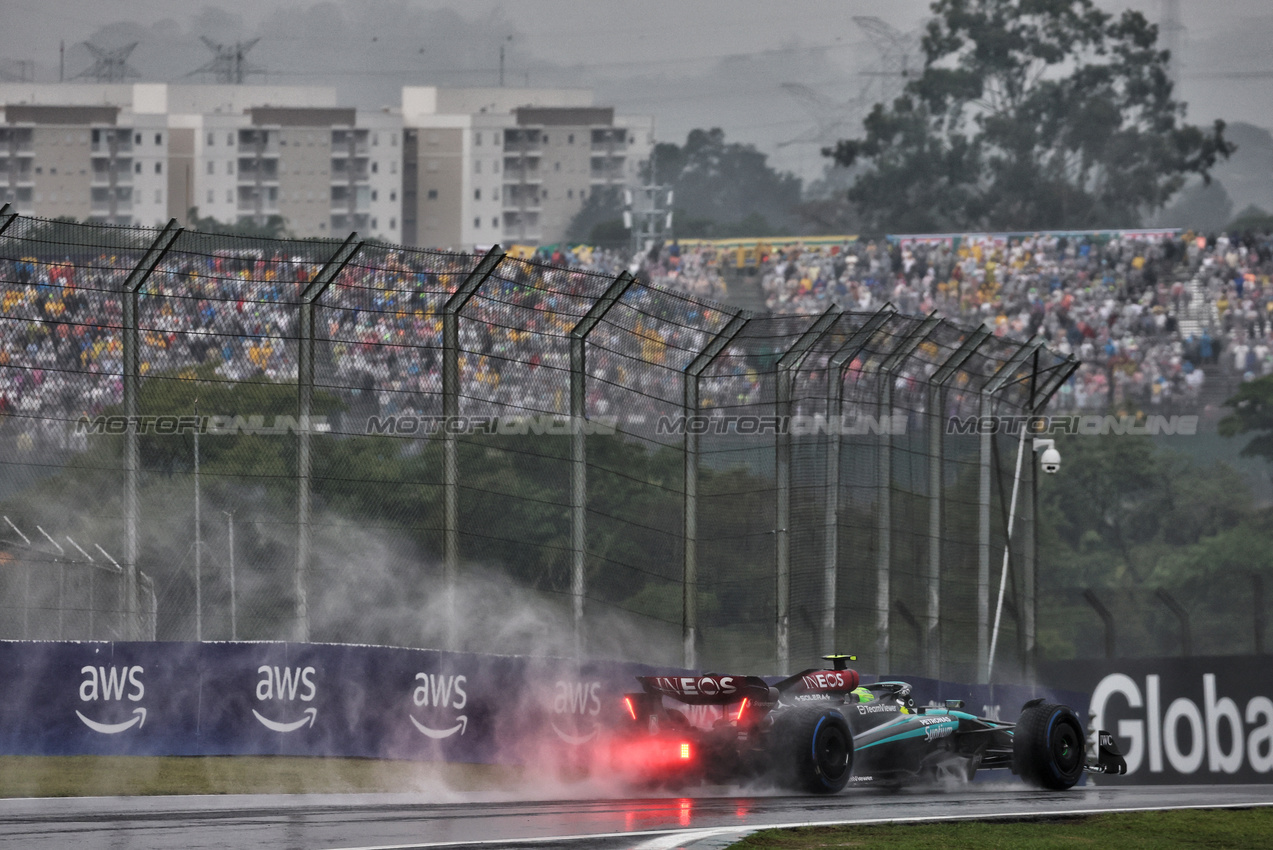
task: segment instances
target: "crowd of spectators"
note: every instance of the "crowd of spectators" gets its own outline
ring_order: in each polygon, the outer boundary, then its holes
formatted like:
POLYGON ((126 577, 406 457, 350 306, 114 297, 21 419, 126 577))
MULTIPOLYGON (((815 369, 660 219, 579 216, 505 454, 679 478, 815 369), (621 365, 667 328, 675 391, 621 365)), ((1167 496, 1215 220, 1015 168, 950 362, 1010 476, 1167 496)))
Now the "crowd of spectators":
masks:
MULTIPOLYGON (((887 303, 906 315, 936 312, 966 325, 988 323, 996 334, 1022 341, 1040 333, 1055 352, 1075 355, 1084 365, 1059 393, 1053 410, 1140 409, 1167 413, 1219 404, 1213 391, 1273 371, 1273 242, 1269 238, 1132 233, 1103 238, 1093 235, 855 240, 832 246, 752 247, 748 256, 706 245, 666 245, 632 265, 627 255, 584 248, 507 261, 468 304, 461 330, 464 409, 471 414, 564 413, 569 410, 570 331, 621 270, 636 269, 664 292, 638 286, 589 334, 589 412, 596 415, 664 413, 681 399, 680 372, 732 315, 713 304, 749 284, 759 289, 769 310, 778 315, 818 314, 833 302, 850 311, 876 311, 887 303)), ((0 414, 15 414, 50 431, 65 434, 67 422, 98 413, 122 400, 122 284, 136 258, 0 259, 0 414)), ((201 366, 228 380, 295 381, 300 294, 319 266, 304 258, 229 250, 205 254, 174 252, 148 279, 139 300, 141 374, 190 377, 201 366)), ((373 263, 348 265, 317 307, 316 383, 355 401, 358 413, 435 415, 441 412, 443 303, 475 258, 451 254, 387 252, 373 263)), ((701 384, 704 404, 721 410, 768 399, 757 353, 740 342, 723 352, 701 384)))
POLYGON ((712 296, 728 285, 746 287, 749 275, 758 276, 767 309, 776 313, 814 314, 834 303, 848 310, 875 311, 887 303, 904 313, 937 312, 966 324, 990 324, 996 334, 1023 340, 1041 333, 1053 350, 1079 358, 1083 365, 1059 393, 1054 407, 1065 410, 1135 409, 1150 410, 1214 408, 1236 382, 1273 373, 1273 236, 1132 232, 1109 234, 931 237, 854 241, 828 247, 758 248, 745 260, 739 251, 689 243, 666 247, 645 261, 652 280, 712 296))

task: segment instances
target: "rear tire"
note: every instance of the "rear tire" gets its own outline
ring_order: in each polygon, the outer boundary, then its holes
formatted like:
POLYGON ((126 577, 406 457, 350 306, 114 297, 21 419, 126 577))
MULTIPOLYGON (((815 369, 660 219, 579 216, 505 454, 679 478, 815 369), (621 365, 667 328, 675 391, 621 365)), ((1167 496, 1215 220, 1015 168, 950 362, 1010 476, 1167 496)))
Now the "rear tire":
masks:
POLYGON ((1085 759, 1085 744, 1083 728, 1076 713, 1068 706, 1053 704, 1041 704, 1028 707, 1019 718, 1013 736, 1013 770, 1029 784, 1050 790, 1065 790, 1074 786, 1082 776, 1085 759))
POLYGON ((803 706, 784 711, 778 719, 774 758, 777 768, 777 781, 785 787, 810 793, 829 794, 839 792, 847 785, 853 767, 853 740, 847 721, 841 713, 833 708, 816 706, 803 706))

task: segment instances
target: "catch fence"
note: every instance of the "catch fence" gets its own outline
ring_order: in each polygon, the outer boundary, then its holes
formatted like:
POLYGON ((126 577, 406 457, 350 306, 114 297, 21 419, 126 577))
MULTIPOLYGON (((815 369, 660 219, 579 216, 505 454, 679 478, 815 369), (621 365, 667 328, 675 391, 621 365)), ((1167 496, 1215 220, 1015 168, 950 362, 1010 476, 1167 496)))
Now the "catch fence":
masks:
POLYGON ((1029 676, 1035 659, 1034 473, 1027 441, 976 419, 1036 414, 1078 365, 1035 340, 1020 343, 937 317, 831 309, 819 316, 755 316, 622 274, 552 266, 491 252, 483 256, 341 240, 286 241, 61 222, 0 213, 0 462, 4 467, 0 638, 46 638, 56 617, 66 638, 289 639, 511 652, 575 653, 720 668, 760 664, 783 672, 831 651, 856 652, 864 669, 977 679, 1029 676), (61 574, 102 576, 104 589, 67 594, 61 574), (1003 561, 1009 565, 1003 606, 997 604, 1003 561))

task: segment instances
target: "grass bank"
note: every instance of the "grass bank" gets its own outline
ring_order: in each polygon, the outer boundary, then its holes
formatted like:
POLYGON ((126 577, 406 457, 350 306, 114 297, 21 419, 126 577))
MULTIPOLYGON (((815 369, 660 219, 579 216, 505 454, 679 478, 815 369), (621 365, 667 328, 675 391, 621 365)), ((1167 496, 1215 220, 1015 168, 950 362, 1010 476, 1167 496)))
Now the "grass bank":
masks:
POLYGON ((839 827, 816 827, 758 832, 730 846, 730 850, 831 850, 835 848, 887 848, 891 850, 932 850, 936 848, 976 848, 980 850, 1080 850, 1109 847, 1121 850, 1168 850, 1206 848, 1229 850, 1266 850, 1273 842, 1273 807, 1245 809, 1217 809, 1124 813, 1075 818, 1056 818, 1022 821, 964 821, 951 823, 899 824, 839 827))
POLYGON ((0 756, 0 797, 115 796, 190 794, 404 792, 444 786, 457 791, 488 790, 514 785, 522 774, 517 768, 485 765, 441 764, 354 759, 287 757, 188 757, 78 756, 52 757, 0 756))

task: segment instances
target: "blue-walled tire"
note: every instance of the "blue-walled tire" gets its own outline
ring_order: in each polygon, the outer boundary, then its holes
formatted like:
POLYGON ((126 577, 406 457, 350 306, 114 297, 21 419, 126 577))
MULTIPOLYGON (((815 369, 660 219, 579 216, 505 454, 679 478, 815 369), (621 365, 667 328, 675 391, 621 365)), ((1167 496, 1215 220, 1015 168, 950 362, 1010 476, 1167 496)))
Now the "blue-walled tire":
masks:
POLYGON ((1082 725, 1076 713, 1068 706, 1053 704, 1040 704, 1025 708, 1015 727, 1013 742, 1013 771, 1029 784, 1051 790, 1065 790, 1074 786, 1083 774, 1085 759, 1085 738, 1082 725))
POLYGON ((853 739, 847 721, 839 711, 825 706, 801 706, 783 712, 776 720, 777 728, 775 758, 778 782, 785 787, 816 794, 831 794, 841 791, 848 783, 853 768, 853 739))

